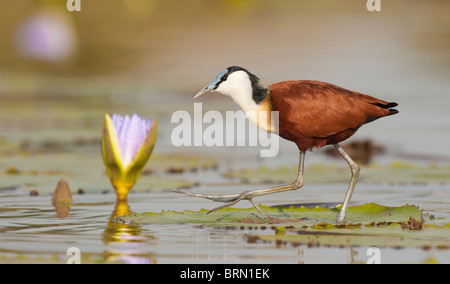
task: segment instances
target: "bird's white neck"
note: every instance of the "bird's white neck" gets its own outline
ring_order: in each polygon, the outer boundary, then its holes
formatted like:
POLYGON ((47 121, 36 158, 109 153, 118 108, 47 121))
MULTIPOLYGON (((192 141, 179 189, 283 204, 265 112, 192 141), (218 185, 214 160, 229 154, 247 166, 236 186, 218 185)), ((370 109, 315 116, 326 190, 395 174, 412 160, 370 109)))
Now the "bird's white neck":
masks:
POLYGON ((255 104, 255 106, 251 108, 247 109, 242 106, 241 107, 250 121, 251 121, 261 129, 268 132, 276 132, 277 130, 275 126, 275 119, 274 119, 271 107, 271 102, 267 99, 258 104, 255 104))
POLYGON ((271 97, 267 94, 265 98, 261 102, 257 103, 253 98, 253 89, 248 74, 243 71, 238 71, 229 75, 226 81, 219 86, 216 91, 229 96, 241 107, 250 121, 251 121, 261 129, 269 132, 273 132, 276 130, 272 119, 271 118, 271 97))

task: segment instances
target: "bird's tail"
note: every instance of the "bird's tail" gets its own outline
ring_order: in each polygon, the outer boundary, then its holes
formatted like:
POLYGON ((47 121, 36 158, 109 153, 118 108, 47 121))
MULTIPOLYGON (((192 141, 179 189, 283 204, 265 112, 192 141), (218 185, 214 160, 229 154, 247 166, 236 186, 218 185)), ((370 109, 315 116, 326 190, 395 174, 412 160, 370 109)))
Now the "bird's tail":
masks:
POLYGON ((387 116, 393 115, 398 113, 400 112, 396 109, 392 109, 392 107, 394 107, 398 105, 397 103, 393 102, 386 103, 382 103, 378 102, 373 104, 375 105, 386 110, 388 110, 388 113, 383 115, 368 116, 365 122, 363 123, 369 123, 382 117, 387 116))
POLYGON ((377 105, 383 108, 388 109, 394 107, 396 107, 398 104, 394 102, 390 102, 386 104, 377 103, 377 105))
POLYGON ((387 116, 392 115, 399 113, 400 112, 396 109, 392 109, 392 108, 397 106, 398 104, 394 102, 390 102, 386 103, 378 103, 374 104, 384 109, 386 109, 390 112, 387 115, 387 116))
POLYGON ((396 109, 389 109, 389 113, 388 116, 391 115, 393 115, 398 113, 400 112, 396 109))

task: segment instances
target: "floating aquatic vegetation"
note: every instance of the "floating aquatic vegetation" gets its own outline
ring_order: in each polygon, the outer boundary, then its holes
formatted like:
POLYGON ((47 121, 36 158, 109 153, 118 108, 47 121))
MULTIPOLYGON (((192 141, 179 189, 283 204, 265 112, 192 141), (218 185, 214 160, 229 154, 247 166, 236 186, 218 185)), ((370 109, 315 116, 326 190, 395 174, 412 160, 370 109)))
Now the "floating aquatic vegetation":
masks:
POLYGON ((328 247, 357 247, 361 246, 383 248, 381 247, 402 248, 421 248, 425 250, 432 249, 450 249, 450 243, 449 232, 448 228, 435 229, 433 228, 426 229, 418 235, 408 230, 402 229, 399 224, 394 223, 381 227, 367 227, 363 226, 355 229, 341 229, 303 230, 289 230, 288 233, 280 235, 250 235, 246 236, 248 242, 254 242, 273 243, 277 246, 289 245, 289 246, 328 247))
POLYGON ((8 166, 6 170, 6 174, 11 175, 16 175, 20 174, 19 168, 18 170, 16 167, 12 166, 8 166))
MULTIPOLYGON (((210 210, 203 209, 197 212, 191 211, 175 212, 177 211, 163 211, 160 213, 145 213, 120 217, 121 221, 136 224, 173 224, 182 223, 207 224, 225 226, 231 225, 238 226, 248 224, 263 224, 267 225, 269 222, 263 218, 255 208, 246 209, 226 208, 207 214, 210 210)), ((287 208, 282 206, 270 207, 261 205, 261 208, 269 215, 277 219, 283 226, 287 225, 301 228, 317 226, 322 227, 329 225, 335 227, 336 216, 340 209, 340 205, 333 208, 314 207, 316 208, 297 207, 291 206, 287 208)), ((382 223, 404 222, 410 220, 411 216, 419 221, 422 217, 422 210, 413 205, 407 205, 399 207, 389 207, 371 203, 367 204, 351 206, 348 212, 348 226, 354 227, 354 224, 369 225, 373 222, 382 223)))
POLYGON ((282 245, 333 246, 339 247, 360 246, 394 247, 394 248, 413 247, 427 249, 431 248, 446 249, 450 248, 450 223, 442 226, 437 226, 428 214, 424 214, 422 209, 413 205, 406 205, 398 207, 390 207, 372 203, 353 206, 348 209, 347 224, 335 224, 336 216, 339 211, 339 206, 330 209, 319 207, 312 208, 298 207, 272 207, 260 206, 263 210, 277 220, 279 224, 269 224, 254 208, 246 209, 227 208, 207 214, 208 210, 178 212, 174 211, 163 211, 159 213, 150 213, 134 214, 116 217, 115 221, 134 225, 167 224, 192 224, 199 228, 206 226, 218 226, 233 229, 246 229, 259 228, 258 234, 245 235, 248 242, 273 242, 278 246, 282 245))
POLYGON ((103 159, 106 166, 109 178, 117 193, 118 200, 126 200, 128 193, 136 182, 142 170, 152 153, 157 134, 157 120, 147 120, 143 119, 136 114, 130 117, 128 116, 123 117, 114 113, 111 118, 107 113, 104 118, 102 141, 102 147, 103 159))

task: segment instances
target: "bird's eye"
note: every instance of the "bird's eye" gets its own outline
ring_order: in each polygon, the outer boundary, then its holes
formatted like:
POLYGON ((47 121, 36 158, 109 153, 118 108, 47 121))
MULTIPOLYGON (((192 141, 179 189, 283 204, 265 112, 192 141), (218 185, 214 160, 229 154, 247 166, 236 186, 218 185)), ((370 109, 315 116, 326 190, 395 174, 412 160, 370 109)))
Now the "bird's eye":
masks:
POLYGON ((229 74, 225 74, 225 75, 221 77, 217 83, 215 85, 213 89, 213 90, 217 89, 219 85, 227 79, 228 75, 229 74))

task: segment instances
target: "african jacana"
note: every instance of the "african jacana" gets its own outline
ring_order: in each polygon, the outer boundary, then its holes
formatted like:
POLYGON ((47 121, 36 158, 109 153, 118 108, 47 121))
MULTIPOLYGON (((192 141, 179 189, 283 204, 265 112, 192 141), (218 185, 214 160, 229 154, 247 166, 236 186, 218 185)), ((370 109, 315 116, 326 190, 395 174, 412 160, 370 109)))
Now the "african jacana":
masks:
POLYGON ((285 81, 273 84, 266 88, 261 86, 257 77, 242 67, 232 66, 221 71, 216 77, 213 82, 194 95, 193 99, 213 91, 230 96, 244 111, 265 112, 278 111, 279 120, 278 129, 274 129, 271 120, 258 120, 253 117, 249 117, 259 128, 272 132, 276 132, 282 137, 295 143, 300 151, 300 155, 298 177, 292 184, 264 189, 248 191, 233 195, 208 195, 182 192, 189 195, 227 203, 227 204, 214 208, 210 212, 233 205, 242 200, 249 200, 258 211, 267 216, 253 201, 253 197, 302 188, 304 182, 303 178, 304 162, 306 151, 322 147, 326 145, 333 145, 350 166, 352 177, 341 209, 337 217, 337 223, 345 223, 348 206, 361 168, 347 155, 338 143, 342 142, 354 134, 362 125, 383 117, 398 113, 397 109, 392 109, 397 103, 384 101, 367 95, 345 89, 326 82, 301 80, 295 81, 285 81))

